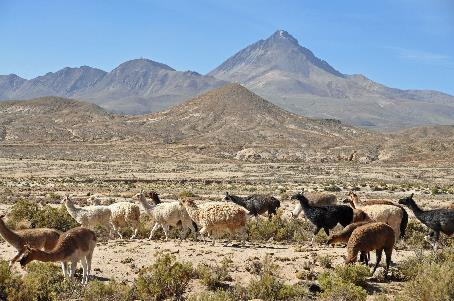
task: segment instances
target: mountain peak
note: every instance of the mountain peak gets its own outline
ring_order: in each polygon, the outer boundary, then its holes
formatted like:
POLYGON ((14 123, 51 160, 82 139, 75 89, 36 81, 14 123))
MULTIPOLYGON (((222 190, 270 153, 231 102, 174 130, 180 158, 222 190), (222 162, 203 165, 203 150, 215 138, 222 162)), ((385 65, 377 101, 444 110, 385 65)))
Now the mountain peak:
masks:
POLYGON ((288 33, 287 31, 283 30, 278 30, 272 34, 266 41, 279 42, 289 42, 292 44, 298 45, 298 40, 288 33))
POLYGON ((161 63, 148 59, 142 58, 138 58, 140 59, 133 59, 125 62, 121 64, 116 68, 113 70, 122 69, 120 70, 125 70, 127 69, 133 71, 150 69, 153 70, 157 70, 162 69, 171 71, 175 71, 175 69, 174 69, 169 66, 165 64, 161 63))

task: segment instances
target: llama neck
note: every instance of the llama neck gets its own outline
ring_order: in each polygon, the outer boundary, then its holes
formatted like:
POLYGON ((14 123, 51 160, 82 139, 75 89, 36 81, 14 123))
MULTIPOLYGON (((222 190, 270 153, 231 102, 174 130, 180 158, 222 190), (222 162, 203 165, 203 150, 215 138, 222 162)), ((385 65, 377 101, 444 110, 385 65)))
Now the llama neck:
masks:
POLYGON ((144 195, 142 193, 139 198, 139 201, 141 205, 142 205, 145 210, 145 211, 149 212, 153 211, 154 207, 155 206, 150 205, 147 201, 144 195))
POLYGON ((416 217, 420 216, 424 211, 419 208, 416 203, 412 202, 410 202, 408 206, 412 210, 416 217))
POLYGON ((65 202, 65 207, 66 207, 68 212, 71 216, 71 217, 75 218, 77 217, 80 210, 79 208, 76 208, 71 200, 67 199, 65 202))
POLYGON ((245 205, 245 203, 244 199, 238 196, 230 195, 231 198, 229 199, 231 199, 233 203, 243 206, 245 205))
POLYGON ((161 201, 158 195, 153 195, 152 199, 155 205, 162 203, 161 202, 161 201))
POLYGON ((36 260, 44 262, 55 262, 64 260, 66 258, 65 253, 62 249, 56 249, 52 251, 48 252, 37 249, 34 249, 32 255, 34 260, 36 260))
POLYGON ((188 214, 193 221, 197 221, 198 223, 199 219, 198 217, 199 215, 199 208, 196 206, 184 206, 188 214))
POLYGON ((351 200, 352 202, 351 203, 353 208, 356 208, 361 206, 359 198, 357 195, 352 195, 351 200))
POLYGON ((20 236, 16 233, 7 227, 3 220, 4 219, 0 219, 0 234, 9 244, 13 246, 17 249, 22 248, 21 236, 20 236))

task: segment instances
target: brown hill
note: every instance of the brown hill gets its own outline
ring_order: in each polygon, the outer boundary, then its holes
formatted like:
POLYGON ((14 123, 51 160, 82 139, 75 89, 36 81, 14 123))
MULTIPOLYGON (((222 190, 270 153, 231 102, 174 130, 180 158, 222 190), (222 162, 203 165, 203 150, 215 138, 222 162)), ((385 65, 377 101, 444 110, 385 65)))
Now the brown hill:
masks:
POLYGON ((364 139, 375 135, 367 131, 346 126, 335 120, 318 120, 308 118, 288 112, 271 103, 238 84, 228 84, 220 88, 215 89, 164 112, 148 115, 145 123, 153 127, 154 132, 173 141, 193 143, 217 143, 230 144, 261 145, 265 144, 269 145, 295 147, 308 147, 312 148, 344 145, 349 140, 364 139))

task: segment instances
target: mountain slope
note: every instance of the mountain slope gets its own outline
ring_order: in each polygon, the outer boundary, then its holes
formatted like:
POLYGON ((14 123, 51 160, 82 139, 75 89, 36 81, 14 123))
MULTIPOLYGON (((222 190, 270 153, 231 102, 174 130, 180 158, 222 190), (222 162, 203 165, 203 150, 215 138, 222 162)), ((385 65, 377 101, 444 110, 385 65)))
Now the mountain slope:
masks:
POLYGON ((121 140, 151 142, 161 144, 174 144, 199 147, 206 146, 217 149, 216 152, 234 155, 243 149, 254 148, 261 150, 273 151, 275 155, 292 153, 299 158, 311 155, 320 154, 334 156, 343 152, 351 153, 353 149, 373 149, 372 141, 381 135, 361 129, 345 126, 335 120, 316 120, 299 116, 283 110, 267 101, 238 84, 230 84, 215 89, 164 112, 138 116, 126 116, 112 115, 95 105, 78 101, 54 97, 41 98, 36 100, 7 102, 0 103, 0 141, 7 143, 39 142, 50 141, 58 142, 91 141, 108 142, 121 140))
POLYGON ((278 31, 265 40, 261 40, 240 51, 208 74, 227 81, 242 83, 253 91, 287 110, 307 116, 312 116, 322 118, 334 118, 360 126, 385 129, 392 129, 415 126, 425 124, 454 124, 454 97, 443 93, 434 91, 402 90, 390 88, 372 81, 361 75, 345 75, 335 69, 326 62, 318 58, 309 50, 299 45, 296 39, 284 31, 278 31))
POLYGON ((149 126, 152 131, 164 141, 194 145, 212 145, 225 146, 223 152, 234 152, 248 148, 270 151, 276 155, 292 153, 300 158, 309 155, 313 155, 322 151, 325 155, 330 154, 339 154, 344 150, 351 153, 353 148, 358 146, 362 149, 373 148, 372 140, 381 135, 356 128, 345 126, 335 120, 315 120, 287 112, 250 91, 238 84, 229 84, 220 88, 212 90, 167 111, 145 116, 145 126, 149 126))
POLYGON ((47 96, 57 96, 84 100, 97 104, 106 109, 113 112, 132 114, 138 114, 162 110, 211 89, 225 84, 225 82, 209 76, 204 76, 194 72, 179 72, 164 64, 145 59, 137 59, 123 63, 109 73, 104 71, 86 66, 75 68, 65 68, 54 73, 49 73, 27 81, 14 75, 0 77, 0 100, 25 99, 47 96))
POLYGON ((166 65, 149 60, 143 59, 138 59, 126 62, 120 65, 109 73, 97 84, 83 93, 79 93, 78 98, 84 99, 98 104, 110 111, 126 113, 138 114, 147 112, 160 111, 194 96, 211 89, 225 84, 225 82, 208 76, 203 76, 195 72, 179 72, 166 65))

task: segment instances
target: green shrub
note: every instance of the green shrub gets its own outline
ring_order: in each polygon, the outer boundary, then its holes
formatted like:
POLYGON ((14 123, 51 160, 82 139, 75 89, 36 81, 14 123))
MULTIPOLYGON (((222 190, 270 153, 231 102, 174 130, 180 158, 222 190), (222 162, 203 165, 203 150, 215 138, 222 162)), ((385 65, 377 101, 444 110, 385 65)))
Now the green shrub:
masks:
POLYGON ((418 221, 413 220, 409 220, 406 230, 405 241, 405 243, 409 246, 413 248, 419 249, 426 248, 431 248, 430 244, 426 241, 425 240, 424 238, 428 232, 427 228, 422 224, 418 221))
POLYGON ((16 273, 12 272, 9 268, 9 262, 1 259, 0 264, 0 300, 5 300, 9 297, 11 293, 17 292, 22 284, 22 282, 20 277, 21 276, 16 273))
POLYGON ((229 274, 229 270, 232 263, 231 259, 227 257, 224 257, 219 264, 213 265, 203 264, 199 264, 196 270, 202 284, 204 284, 210 290, 214 290, 218 288, 223 286, 223 281, 231 281, 232 279, 229 274))
POLYGON ((186 190, 182 191, 181 191, 178 196, 180 198, 196 197, 197 195, 190 191, 186 190))
POLYGON ((27 272, 22 279, 22 283, 19 289, 11 293, 8 300, 19 300, 24 301, 29 300, 46 301, 61 300, 60 294, 67 290, 67 283, 64 282, 64 278, 62 273, 60 267, 50 263, 33 262, 27 265, 27 272))
POLYGON ((182 296, 186 289, 190 280, 194 277, 194 271, 190 263, 181 263, 176 260, 175 256, 167 253, 157 253, 157 259, 154 264, 141 270, 136 281, 136 287, 138 296, 143 299, 148 300, 163 300, 171 297, 176 300, 182 300, 182 296))
POLYGON ((105 283, 98 281, 90 281, 84 289, 83 300, 86 301, 121 301, 134 300, 131 287, 126 284, 119 283, 114 280, 105 283))
POLYGON ((276 300, 300 300, 307 297, 308 293, 307 289, 299 285, 286 285, 279 275, 279 267, 273 263, 270 256, 266 256, 262 264, 259 272, 259 276, 251 280, 246 288, 249 299, 254 299, 254 298, 273 301, 276 300))
POLYGON ((343 189, 338 186, 333 184, 334 185, 325 186, 324 189, 325 191, 334 192, 338 192, 343 191, 341 190, 343 189))
POLYGON ((311 232, 313 227, 309 222, 296 219, 292 219, 290 220, 283 218, 283 210, 278 210, 276 215, 269 219, 266 218, 250 219, 247 224, 247 230, 248 236, 251 241, 267 241, 272 238, 275 241, 287 241, 300 242, 308 239, 312 234, 311 232))
POLYGON ((196 294, 194 294, 189 297, 189 301, 238 301, 238 299, 236 298, 232 292, 230 292, 222 290, 217 290, 219 291, 211 292, 203 292, 196 294))
POLYGON ((396 301, 407 301, 411 300, 420 301, 424 301, 428 300, 435 301, 443 301, 454 300, 454 253, 450 250, 445 250, 439 254, 421 255, 405 260, 400 266, 402 273, 406 276, 409 281, 405 284, 403 290, 395 298, 396 301))
POLYGON ((320 255, 316 257, 322 267, 327 268, 331 268, 333 267, 332 262, 332 260, 331 256, 327 255, 323 256, 324 255, 320 255))
POLYGON ((25 221, 29 223, 31 228, 38 228, 42 227, 53 228, 64 232, 79 225, 69 214, 63 205, 58 208, 51 207, 49 204, 40 209, 36 203, 25 200, 20 200, 13 205, 8 216, 8 222, 9 226, 15 229, 22 223, 25 221))
POLYGON ((360 286, 366 286, 366 277, 370 276, 370 272, 368 268, 357 263, 356 265, 345 265, 336 267, 334 271, 326 272, 321 274, 318 280, 323 291, 320 295, 321 300, 340 300, 363 301, 367 299, 367 291, 360 286))
POLYGON ((25 200, 19 200, 12 206, 8 214, 8 225, 14 229, 16 229, 18 223, 25 221, 32 222, 37 211, 39 211, 39 207, 37 203, 25 200))
POLYGON ((363 287, 367 285, 366 279, 371 276, 372 276, 370 271, 368 267, 364 265, 360 264, 352 264, 354 265, 348 264, 350 265, 340 265, 335 268, 334 273, 338 276, 343 280, 363 287))
POLYGON ((72 228, 79 226, 79 225, 69 214, 64 206, 62 205, 58 208, 56 208, 46 205, 41 210, 37 211, 32 222, 36 227, 43 227, 56 229, 65 232, 72 228))
POLYGON ((333 274, 322 274, 318 279, 321 286, 323 292, 319 294, 319 300, 332 301, 342 300, 357 301, 362 301, 366 300, 367 296, 367 292, 361 287, 349 282, 344 281, 342 278, 337 275, 333 274))

